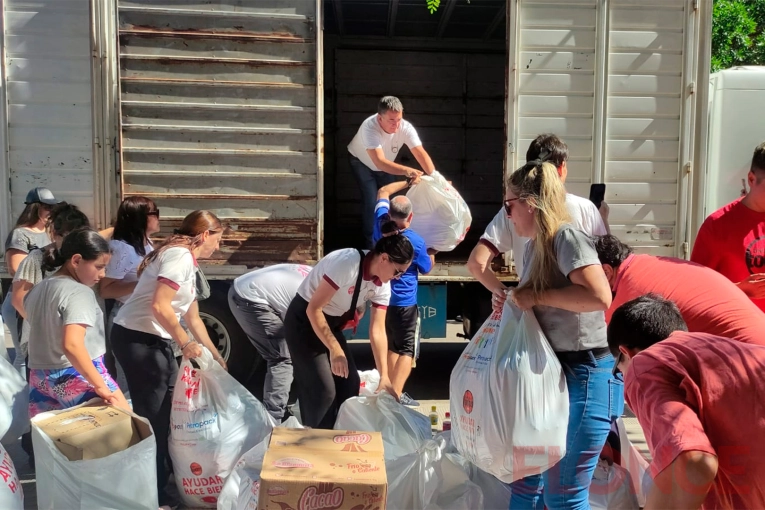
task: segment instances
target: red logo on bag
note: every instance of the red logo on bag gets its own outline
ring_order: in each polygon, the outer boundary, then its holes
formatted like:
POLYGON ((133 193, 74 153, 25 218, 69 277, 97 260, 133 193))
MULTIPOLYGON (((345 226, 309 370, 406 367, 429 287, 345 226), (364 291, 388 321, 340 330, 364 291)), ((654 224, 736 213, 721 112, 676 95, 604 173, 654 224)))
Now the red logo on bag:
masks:
POLYGON ((202 474, 203 470, 200 464, 196 463, 197 462, 192 462, 190 465, 190 471, 191 471, 193 475, 198 476, 202 474))
POLYGON ((466 390, 463 396, 463 407, 467 414, 469 414, 472 412, 474 403, 473 394, 468 390, 466 390))
POLYGON ((196 371, 185 365, 181 380, 182 382, 186 384, 185 395, 188 400, 193 396, 199 393, 200 381, 196 371))
POLYGON ((206 503, 216 503, 217 501, 217 497, 213 496, 204 496, 206 497, 202 497, 201 500, 206 503))

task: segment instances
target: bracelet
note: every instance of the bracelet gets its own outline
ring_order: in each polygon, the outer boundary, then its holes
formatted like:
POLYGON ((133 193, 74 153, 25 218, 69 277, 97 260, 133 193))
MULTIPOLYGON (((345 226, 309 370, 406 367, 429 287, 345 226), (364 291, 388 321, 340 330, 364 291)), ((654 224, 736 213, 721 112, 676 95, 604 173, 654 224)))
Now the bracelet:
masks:
POLYGON ((181 351, 186 350, 184 349, 194 341, 193 339, 189 339, 186 343, 181 346, 180 349, 181 351))

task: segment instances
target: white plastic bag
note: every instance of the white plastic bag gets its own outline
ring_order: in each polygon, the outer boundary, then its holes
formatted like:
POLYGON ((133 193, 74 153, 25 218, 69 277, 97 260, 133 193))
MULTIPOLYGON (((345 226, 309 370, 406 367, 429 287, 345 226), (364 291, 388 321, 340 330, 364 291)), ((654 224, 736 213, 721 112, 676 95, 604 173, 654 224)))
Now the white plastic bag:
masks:
POLYGON ((189 359, 183 359, 173 395, 169 452, 173 463, 176 485, 183 501, 187 506, 215 508, 218 496, 228 475, 241 455, 268 437, 274 425, 264 406, 214 360, 210 352, 203 347, 203 355, 195 360, 200 367, 196 370, 189 359))
POLYGON ((640 507, 644 507, 653 482, 650 474, 649 463, 642 454, 629 439, 624 422, 621 417, 616 420, 621 448, 621 465, 625 468, 629 475, 633 486, 636 490, 637 498, 640 507))
MULTIPOLYGON (((64 411, 53 411, 39 414, 32 419, 32 436, 36 465, 36 480, 38 508, 42 510, 90 510, 94 509, 115 510, 156 510, 158 506, 156 467, 156 442, 153 434, 127 449, 100 459, 73 461, 68 460, 59 450, 52 440, 34 424, 64 411)), ((145 423, 150 429, 149 420, 130 414, 145 423)), ((94 399, 84 405, 91 405, 102 400, 94 399)))
POLYGON ((373 396, 378 388, 380 380, 379 372, 375 369, 367 371, 358 371, 360 379, 360 396, 373 396))
POLYGON ((4 510, 24 510, 24 496, 22 486, 17 474, 14 464, 10 456, 3 446, 0 445, 0 476, 3 480, 0 484, 0 507, 4 510))
POLYGON ((0 435, 2 444, 9 444, 15 441, 23 434, 30 430, 29 407, 29 389, 28 385, 11 363, 0 357, 0 435))
POLYGON ((466 348, 452 371, 450 382, 452 425, 451 439, 458 451, 469 461, 506 483, 546 471, 565 456, 569 399, 565 380, 560 364, 532 312, 522 313, 507 302, 501 317, 497 312, 489 318, 466 348))
POLYGON ((451 431, 445 431, 438 434, 435 439, 437 441, 441 439, 445 442, 444 451, 451 461, 460 466, 468 476, 471 482, 475 484, 481 489, 483 496, 483 510, 508 510, 511 496, 510 486, 502 482, 495 477, 487 473, 468 461, 458 453, 451 441, 451 431))
POLYGON ((382 433, 384 448, 384 454, 386 461, 391 460, 415 452, 423 442, 432 438, 431 426, 429 418, 397 402, 390 394, 382 392, 374 396, 368 397, 355 397, 347 400, 341 405, 334 428, 336 430, 376 431, 382 433))
MULTIPOLYGON (((262 463, 270 441, 270 436, 242 455, 226 481, 218 499, 217 510, 257 510, 258 502, 260 473, 262 469, 262 463)), ((297 429, 304 428, 293 415, 277 427, 297 429)))
POLYGON ((626 469, 616 464, 610 464, 606 459, 600 459, 591 483, 589 494, 590 507, 594 510, 638 510, 640 506, 629 474, 626 469))
POLYGON ((444 452, 445 443, 442 437, 434 440, 426 440, 416 451, 392 460, 386 460, 386 467, 388 482, 387 508, 393 509, 432 510, 475 510, 484 508, 483 495, 481 489, 471 481, 459 463, 455 463, 449 455, 444 452))
POLYGON ((415 185, 406 193, 412 203, 413 211, 413 219, 411 223, 411 229, 420 235, 424 240, 427 247, 442 251, 451 251, 464 239, 470 227, 472 220, 470 211, 465 201, 454 188, 438 171, 434 171, 431 176, 423 175, 419 184, 415 185))

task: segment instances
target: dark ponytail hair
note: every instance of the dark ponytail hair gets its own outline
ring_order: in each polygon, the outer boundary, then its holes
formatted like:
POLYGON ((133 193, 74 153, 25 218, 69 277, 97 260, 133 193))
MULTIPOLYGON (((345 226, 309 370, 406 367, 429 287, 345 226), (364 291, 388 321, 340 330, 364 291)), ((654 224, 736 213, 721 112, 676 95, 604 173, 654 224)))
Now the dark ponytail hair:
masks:
POLYGON ((407 237, 403 235, 403 230, 399 229, 395 221, 389 221, 382 225, 381 230, 383 236, 379 240, 374 247, 373 252, 378 255, 385 253, 395 264, 407 264, 411 263, 414 253, 413 246, 407 237))
POLYGON ((53 268, 59 267, 72 258, 75 254, 80 254, 85 261, 92 261, 98 259, 99 256, 110 253, 108 242, 95 231, 88 228, 82 228, 71 232, 65 236, 60 250, 56 250, 53 262, 53 268))
MULTIPOLYGON (((77 206, 63 202, 55 205, 51 212, 50 218, 52 234, 64 237, 69 233, 78 229, 90 227, 89 219, 77 206)), ((57 250, 54 242, 41 249, 43 253, 41 266, 44 273, 48 273, 54 271, 60 264, 56 265, 57 250)))

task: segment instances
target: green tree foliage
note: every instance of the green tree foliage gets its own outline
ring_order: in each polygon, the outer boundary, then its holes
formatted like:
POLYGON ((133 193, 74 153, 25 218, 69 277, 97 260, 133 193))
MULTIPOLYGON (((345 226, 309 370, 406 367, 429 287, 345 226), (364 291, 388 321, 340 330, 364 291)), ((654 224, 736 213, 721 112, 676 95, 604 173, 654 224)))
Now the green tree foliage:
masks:
POLYGON ((714 0, 712 36, 712 72, 738 65, 765 65, 765 0, 714 0))

